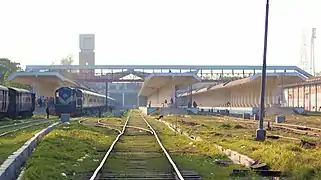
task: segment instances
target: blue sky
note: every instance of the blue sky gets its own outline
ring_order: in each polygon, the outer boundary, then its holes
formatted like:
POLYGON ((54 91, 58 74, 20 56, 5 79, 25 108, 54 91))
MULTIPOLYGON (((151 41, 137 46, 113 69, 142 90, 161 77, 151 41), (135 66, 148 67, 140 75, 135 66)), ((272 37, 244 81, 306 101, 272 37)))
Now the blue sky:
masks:
MULTIPOLYGON (((213 65, 260 65, 262 61, 264 26, 265 0, 201 0, 197 1, 187 0, 140 0, 106 1, 96 0, 86 1, 80 0, 76 1, 48 0, 44 1, 36 0, 15 0, 7 1, 1 0, 1 10, 0 57, 7 57, 24 65, 45 65, 54 62, 58 63, 61 57, 71 54, 77 59, 79 50, 78 39, 80 33, 96 33, 96 64, 166 64, 213 65)), ((317 27, 317 34, 321 27, 320 21, 321 15, 320 6, 321 2, 317 0, 271 0, 269 41, 268 46, 268 65, 298 65, 300 58, 301 41, 304 30, 309 40, 312 27, 317 27)), ((321 58, 320 47, 316 41, 316 61, 321 58)), ((317 69, 321 71, 321 63, 317 63, 317 69)))

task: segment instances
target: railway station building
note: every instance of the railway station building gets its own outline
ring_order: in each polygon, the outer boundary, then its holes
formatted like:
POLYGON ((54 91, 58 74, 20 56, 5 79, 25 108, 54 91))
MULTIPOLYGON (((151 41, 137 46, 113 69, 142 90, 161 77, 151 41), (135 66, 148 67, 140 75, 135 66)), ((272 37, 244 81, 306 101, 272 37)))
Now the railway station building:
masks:
POLYGON ((306 109, 308 111, 313 111, 320 112, 321 110, 321 76, 317 76, 319 77, 314 77, 307 80, 303 82, 296 83, 287 85, 284 87, 285 103, 284 105, 287 107, 302 107, 306 109))

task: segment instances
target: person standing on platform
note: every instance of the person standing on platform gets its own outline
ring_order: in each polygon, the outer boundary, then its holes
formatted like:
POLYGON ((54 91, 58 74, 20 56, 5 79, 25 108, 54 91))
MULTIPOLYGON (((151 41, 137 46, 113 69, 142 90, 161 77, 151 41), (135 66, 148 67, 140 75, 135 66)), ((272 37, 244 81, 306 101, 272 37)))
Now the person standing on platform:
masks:
POLYGON ((45 105, 45 101, 46 99, 43 95, 41 98, 41 107, 42 107, 45 105))
POLYGON ((46 109, 47 119, 49 119, 49 109, 48 105, 46 109))

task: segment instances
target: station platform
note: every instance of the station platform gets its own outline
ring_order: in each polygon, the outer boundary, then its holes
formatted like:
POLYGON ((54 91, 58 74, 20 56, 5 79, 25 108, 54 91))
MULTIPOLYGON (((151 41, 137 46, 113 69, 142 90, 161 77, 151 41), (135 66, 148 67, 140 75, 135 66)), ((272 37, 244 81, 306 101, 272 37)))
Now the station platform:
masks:
POLYGON ((63 86, 77 86, 76 82, 69 79, 58 72, 19 72, 9 76, 9 78, 8 79, 13 81, 14 82, 27 85, 31 85, 33 89, 32 90, 36 95, 37 98, 41 96, 49 97, 53 97, 54 95, 55 90, 63 86))
MULTIPOLYGON (((250 77, 229 82, 228 82, 210 87, 196 90, 191 93, 192 99, 197 103, 198 107, 237 107, 247 107, 252 108, 259 107, 260 102, 261 84, 261 74, 256 74, 250 77)), ((298 83, 306 80, 307 78, 295 72, 289 72, 285 73, 267 73, 266 89, 265 100, 265 107, 271 107, 275 105, 281 105, 284 99, 283 88, 281 87, 289 84, 298 83)), ((184 102, 184 105, 187 105, 189 99, 190 93, 188 92, 179 95, 178 97, 184 102)))
POLYGON ((194 73, 158 73, 156 74, 151 74, 146 77, 144 82, 138 95, 139 96, 146 96, 147 98, 147 104, 151 103, 150 104, 151 107, 164 107, 168 105, 173 108, 176 107, 176 91, 181 88, 185 87, 201 82, 201 78, 199 77, 194 73), (172 98, 173 102, 171 104, 171 100, 172 98), (166 99, 167 103, 164 103, 166 99))

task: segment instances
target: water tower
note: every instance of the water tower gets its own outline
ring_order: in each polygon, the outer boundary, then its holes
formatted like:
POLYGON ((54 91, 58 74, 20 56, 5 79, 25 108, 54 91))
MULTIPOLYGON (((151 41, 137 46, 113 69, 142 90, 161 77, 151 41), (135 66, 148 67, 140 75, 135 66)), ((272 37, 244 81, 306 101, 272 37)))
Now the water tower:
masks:
MULTIPOLYGON (((79 37, 79 45, 80 49, 79 56, 79 65, 84 66, 94 66, 95 64, 95 51, 94 53, 95 45, 95 35, 93 34, 80 34, 79 37)), ((86 73, 90 73, 87 71, 82 71, 82 72, 86 73)))

